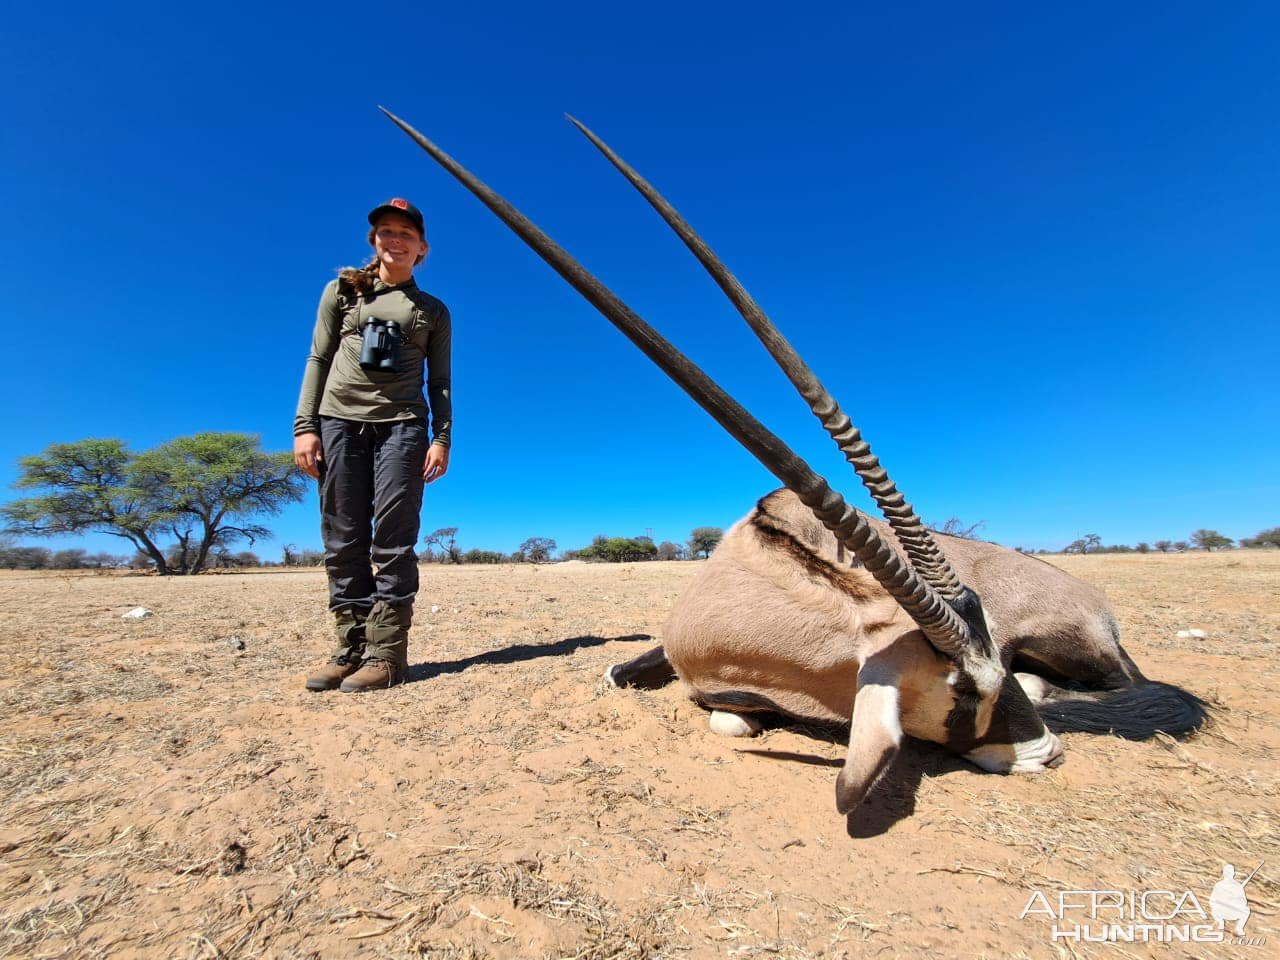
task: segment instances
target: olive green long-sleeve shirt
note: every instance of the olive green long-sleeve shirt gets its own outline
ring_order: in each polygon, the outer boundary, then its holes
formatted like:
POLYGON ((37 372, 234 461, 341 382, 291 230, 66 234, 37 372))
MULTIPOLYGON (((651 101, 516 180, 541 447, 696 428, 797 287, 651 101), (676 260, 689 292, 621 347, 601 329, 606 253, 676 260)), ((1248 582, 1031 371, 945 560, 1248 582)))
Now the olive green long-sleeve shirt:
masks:
POLYGON ((320 415, 360 421, 379 422, 430 417, 434 444, 451 445, 451 318, 447 307, 438 299, 421 290, 413 280, 392 287, 378 279, 372 291, 358 298, 349 288, 340 291, 338 279, 328 283, 320 300, 311 351, 306 364, 294 425, 294 435, 319 432, 320 415), (363 328, 371 318, 397 322, 403 334, 394 371, 366 371, 359 366, 363 328), (423 395, 425 363, 427 398, 423 395))

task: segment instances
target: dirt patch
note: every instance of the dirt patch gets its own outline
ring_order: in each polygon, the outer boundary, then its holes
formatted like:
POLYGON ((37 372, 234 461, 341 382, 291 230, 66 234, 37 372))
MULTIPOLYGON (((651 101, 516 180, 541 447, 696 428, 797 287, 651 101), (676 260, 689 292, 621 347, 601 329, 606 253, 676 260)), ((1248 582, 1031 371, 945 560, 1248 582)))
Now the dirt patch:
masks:
POLYGON ((604 668, 659 643, 665 614, 698 563, 427 568, 413 636, 411 684, 362 697, 305 693, 301 679, 331 645, 320 571, 177 578, 0 575, 0 607, 12 638, 0 650, 0 799, 0 956, 561 958, 951 956, 1202 956, 1196 945, 1053 945, 1044 918, 1017 919, 1034 889, 1192 889, 1204 902, 1225 861, 1245 872, 1268 861, 1250 885, 1250 936, 1268 938, 1268 947, 1217 947, 1214 955, 1275 956, 1280 724, 1277 666, 1280 629, 1280 553, 1240 552, 1209 555, 1065 557, 1054 562, 1105 590, 1119 611, 1125 644, 1148 676, 1189 688, 1214 706, 1214 726, 1184 742, 1067 735, 1067 764, 1038 778, 987 776, 929 744, 911 744, 863 808, 847 820, 834 811, 834 779, 845 754, 841 732, 782 726, 747 741, 717 738, 675 685, 653 692, 615 691, 600 683, 604 668), (140 604, 156 614, 139 622, 119 617, 140 604), (1177 639, 1178 629, 1203 628, 1205 639, 1177 639))

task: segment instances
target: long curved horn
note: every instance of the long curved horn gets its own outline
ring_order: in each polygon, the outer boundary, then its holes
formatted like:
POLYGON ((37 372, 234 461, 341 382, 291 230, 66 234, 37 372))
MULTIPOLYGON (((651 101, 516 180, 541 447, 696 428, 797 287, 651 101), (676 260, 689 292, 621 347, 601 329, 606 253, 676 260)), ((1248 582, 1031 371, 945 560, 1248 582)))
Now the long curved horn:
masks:
POLYGON ((563 249, 519 211, 406 122, 380 106, 381 111, 484 204, 687 393, 762 464, 793 492, 861 563, 912 618, 935 649, 959 663, 961 675, 954 684, 958 693, 989 703, 998 694, 1005 673, 986 629, 979 599, 967 589, 952 607, 910 567, 874 528, 797 455, 563 249))
POLYGON ((850 463, 885 516, 912 565, 931 586, 949 600, 957 597, 965 588, 929 532, 874 455, 855 425, 753 298, 703 240, 661 194, 592 131, 572 116, 567 117, 643 196, 677 234, 714 279, 804 399, 850 463))

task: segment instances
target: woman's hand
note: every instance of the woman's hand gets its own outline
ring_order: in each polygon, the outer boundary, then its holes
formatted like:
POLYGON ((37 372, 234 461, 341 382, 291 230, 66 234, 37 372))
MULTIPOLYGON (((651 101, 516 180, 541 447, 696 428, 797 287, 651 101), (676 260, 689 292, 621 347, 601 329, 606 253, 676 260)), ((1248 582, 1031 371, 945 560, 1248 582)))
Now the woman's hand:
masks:
POLYGON ((317 464, 323 460, 321 441, 320 436, 314 433, 306 433, 295 436, 294 441, 294 450, 293 455, 296 466, 309 476, 316 479, 320 478, 317 464))
POLYGON ((430 483, 440 478, 447 472, 449 461, 449 448, 439 444, 432 444, 428 449, 423 468, 423 478, 426 483, 430 483))

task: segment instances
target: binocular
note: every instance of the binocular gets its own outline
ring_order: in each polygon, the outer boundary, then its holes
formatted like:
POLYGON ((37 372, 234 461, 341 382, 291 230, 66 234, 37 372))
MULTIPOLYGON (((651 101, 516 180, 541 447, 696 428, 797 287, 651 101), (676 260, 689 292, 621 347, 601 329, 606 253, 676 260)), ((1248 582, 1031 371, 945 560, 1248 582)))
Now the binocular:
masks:
POLYGON ((363 329, 360 365, 362 369, 370 371, 395 371, 399 346, 403 339, 399 324, 395 321, 386 321, 376 318, 370 318, 363 329))

